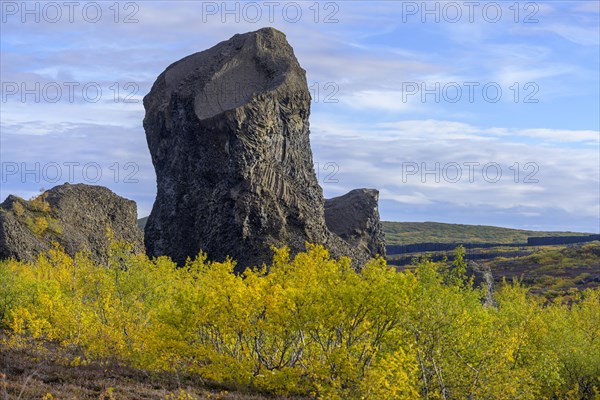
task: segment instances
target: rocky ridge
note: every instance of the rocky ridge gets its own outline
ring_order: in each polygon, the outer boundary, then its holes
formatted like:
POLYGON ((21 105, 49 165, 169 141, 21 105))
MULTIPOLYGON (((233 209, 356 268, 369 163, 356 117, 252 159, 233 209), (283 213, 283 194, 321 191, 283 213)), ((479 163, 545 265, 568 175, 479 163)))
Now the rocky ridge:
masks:
POLYGON ((41 253, 53 247, 53 242, 57 242, 68 254, 72 255, 81 250, 87 250, 92 258, 103 263, 108 255, 106 249, 109 243, 107 228, 114 235, 115 240, 123 240, 133 244, 134 251, 143 252, 142 233, 137 226, 137 210, 135 202, 121 197, 104 187, 81 184, 71 184, 65 183, 42 193, 34 199, 28 201, 10 194, 0 206, 0 259, 11 258, 27 261, 32 261, 41 253))

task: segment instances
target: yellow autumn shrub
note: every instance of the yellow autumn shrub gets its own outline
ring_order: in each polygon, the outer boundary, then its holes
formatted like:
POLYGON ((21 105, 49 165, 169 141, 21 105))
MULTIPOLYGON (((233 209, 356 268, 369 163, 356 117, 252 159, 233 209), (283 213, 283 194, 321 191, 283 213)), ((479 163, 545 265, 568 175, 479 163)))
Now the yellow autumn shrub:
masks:
POLYGON ((573 305, 543 303, 517 283, 505 283, 497 293, 498 308, 481 305, 482 290, 473 289, 464 275, 461 251, 451 267, 425 260, 420 261, 413 272, 397 272, 381 259, 370 260, 359 273, 353 270, 349 259, 333 259, 322 246, 308 245, 306 251, 291 258, 288 248, 275 249, 271 265, 248 270, 239 276, 234 273, 234 261, 208 262, 204 253, 179 268, 167 257, 154 258, 133 254, 131 245, 112 241, 106 264, 97 264, 84 252, 70 258, 58 245, 31 263, 9 260, 0 262, 0 326, 16 343, 50 341, 83 350, 86 359, 114 359, 146 370, 184 372, 229 385, 282 395, 298 394, 330 399, 370 399, 555 398, 594 398, 600 387, 600 290, 584 291, 573 305))

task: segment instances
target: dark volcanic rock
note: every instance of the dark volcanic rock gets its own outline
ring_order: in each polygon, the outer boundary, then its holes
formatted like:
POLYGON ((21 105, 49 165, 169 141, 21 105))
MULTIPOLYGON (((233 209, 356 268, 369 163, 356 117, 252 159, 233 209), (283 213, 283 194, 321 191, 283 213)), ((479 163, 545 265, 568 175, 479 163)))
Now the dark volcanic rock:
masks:
POLYGON ((238 269, 270 261, 272 253, 270 246, 288 245, 293 253, 305 250, 305 242, 326 244, 334 256, 346 255, 364 260, 367 255, 352 248, 328 230, 325 224, 322 191, 315 174, 309 140, 310 97, 305 75, 283 33, 270 27, 254 32, 238 35, 209 49, 189 56, 169 66, 157 79, 144 101, 146 112, 144 126, 157 177, 157 197, 145 228, 145 244, 149 256, 168 255, 180 264, 203 249, 211 260, 222 260, 229 256, 238 261, 238 269))
POLYGON ((483 301, 486 306, 491 306, 495 307, 497 305, 494 296, 494 281, 492 273, 490 267, 486 265, 482 265, 475 262, 476 261, 469 260, 467 264, 467 268, 466 272, 468 276, 473 276, 473 285, 476 287, 481 287, 484 289, 485 297, 484 301, 483 301))
POLYGON ((21 260, 31 261, 41 252, 52 248, 52 242, 57 242, 71 255, 86 248, 95 260, 102 262, 106 260, 106 248, 108 244, 107 229, 111 230, 116 240, 123 240, 134 244, 134 251, 143 252, 142 234, 136 224, 137 213, 135 202, 121 197, 104 187, 81 184, 72 185, 67 183, 48 190, 35 199, 27 201, 10 194, 0 206, 0 259, 12 257, 21 260))
POLYGON ((378 200, 379 192, 374 189, 355 189, 344 195, 334 198, 325 200, 325 215, 327 227, 334 233, 354 247, 368 253, 372 256, 380 255, 384 257, 386 252, 385 245, 385 238, 378 211, 378 200))

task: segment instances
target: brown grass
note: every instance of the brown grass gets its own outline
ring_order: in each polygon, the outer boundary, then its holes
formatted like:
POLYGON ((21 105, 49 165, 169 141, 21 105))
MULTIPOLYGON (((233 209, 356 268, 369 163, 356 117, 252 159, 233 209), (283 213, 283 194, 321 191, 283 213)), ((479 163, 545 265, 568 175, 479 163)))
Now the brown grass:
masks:
POLYGON ((293 399, 289 397, 275 397, 252 392, 247 389, 233 388, 206 381, 196 376, 183 376, 172 373, 151 373, 110 362, 93 361, 86 365, 71 366, 68 360, 75 358, 75 354, 67 354, 56 346, 47 343, 40 348, 31 347, 16 349, 8 346, 0 340, 0 400, 25 399, 73 399, 82 400, 101 399, 105 400, 114 399, 187 399, 255 400, 260 399, 293 399))

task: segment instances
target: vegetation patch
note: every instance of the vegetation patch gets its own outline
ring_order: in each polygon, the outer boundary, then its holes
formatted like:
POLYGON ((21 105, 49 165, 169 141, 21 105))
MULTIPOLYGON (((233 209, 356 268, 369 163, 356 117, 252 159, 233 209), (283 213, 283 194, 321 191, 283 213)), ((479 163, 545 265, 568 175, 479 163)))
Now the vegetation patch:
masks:
POLYGON ((537 249, 530 254, 517 257, 500 257, 484 262, 489 266, 498 282, 504 279, 518 279, 534 293, 541 294, 550 299, 570 302, 574 300, 570 292, 576 289, 575 293, 586 288, 600 288, 600 241, 595 241, 583 244, 555 246, 545 246, 537 249))
POLYGON ((33 198, 28 201, 20 198, 14 201, 12 205, 12 212, 21 219, 27 228, 37 236, 41 236, 48 232, 56 234, 62 234, 62 226, 59 219, 53 217, 53 214, 50 205, 47 201, 47 192, 42 192, 41 194, 33 198))
POLYGON ((233 274, 234 261, 208 262, 202 254, 179 269, 168 257, 149 259, 143 255, 133 255, 124 244, 112 243, 107 264, 97 264, 81 253, 72 258, 56 247, 29 264, 11 260, 0 263, 0 316, 5 334, 5 348, 16 349, 51 343, 64 352, 76 352, 75 367, 85 371, 87 363, 112 362, 152 374, 163 373, 217 383, 226 387, 272 395, 303 396, 332 399, 505 398, 537 399, 542 398, 592 399, 600 392, 600 289, 590 289, 575 293, 570 304, 555 303, 531 294, 518 282, 503 283, 496 292, 497 308, 482 305, 483 292, 464 276, 463 252, 458 252, 452 265, 422 260, 410 271, 397 272, 382 259, 371 260, 358 274, 351 268, 349 259, 333 260, 322 246, 311 246, 292 260, 286 248, 276 249, 271 265, 248 270, 242 275, 233 274))
POLYGON ((502 243, 506 244, 517 243, 526 243, 529 237, 572 236, 585 236, 589 233, 567 232, 551 232, 533 231, 478 225, 449 224, 433 222, 396 222, 382 221, 383 228, 386 236, 386 245, 402 245, 418 243, 502 243))

